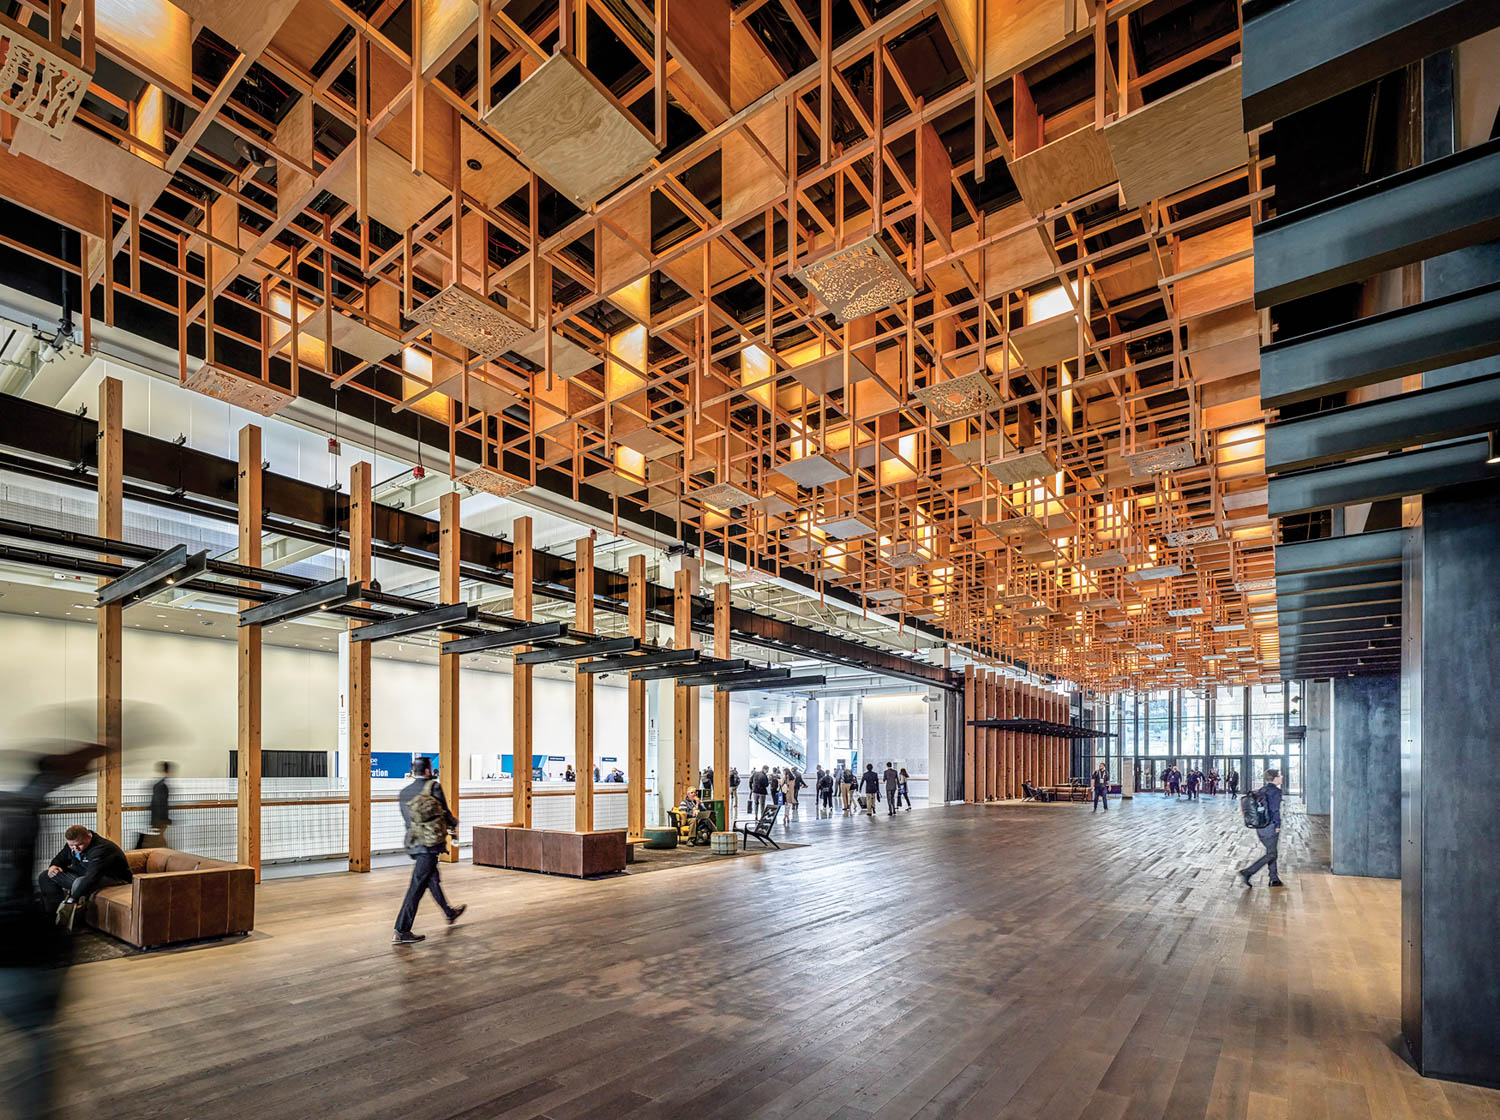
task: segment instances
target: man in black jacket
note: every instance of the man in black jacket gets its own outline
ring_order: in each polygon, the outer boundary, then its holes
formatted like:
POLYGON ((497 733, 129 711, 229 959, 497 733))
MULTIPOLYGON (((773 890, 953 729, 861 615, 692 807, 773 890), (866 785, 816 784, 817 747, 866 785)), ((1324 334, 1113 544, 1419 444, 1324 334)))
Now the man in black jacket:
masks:
POLYGON ((410 883, 396 922, 393 944, 412 944, 425 940, 425 935, 413 934, 412 927, 423 893, 430 892, 451 926, 463 913, 467 906, 450 907, 441 888, 438 866, 441 855, 446 852, 449 833, 456 840, 457 821, 450 812, 441 786, 432 775, 430 759, 418 755, 413 764, 413 781, 403 788, 398 796, 400 812, 407 826, 406 850, 414 862, 410 883), (435 842, 423 842, 413 828, 412 801, 422 794, 430 794, 440 806, 440 826, 435 842))
POLYGON ((1253 864, 1238 873, 1247 887, 1252 886, 1252 878, 1263 866, 1268 869, 1270 887, 1284 886, 1279 878, 1277 862, 1281 822, 1282 778, 1279 770, 1269 769, 1265 772, 1265 783, 1258 793, 1264 796, 1269 812, 1269 823, 1255 831, 1265 850, 1264 854, 1253 864))
POLYGON ((172 771, 172 764, 167 761, 162 761, 157 764, 160 777, 152 787, 150 806, 151 832, 142 836, 139 847, 167 847, 166 832, 171 822, 169 809, 170 803, 170 786, 168 780, 172 771))
POLYGON ((766 798, 769 789, 770 781, 767 769, 764 765, 759 771, 752 771, 750 782, 750 816, 758 817, 764 811, 766 798))
POLYGON ((56 914, 59 925, 72 931, 76 915, 92 894, 103 888, 130 882, 133 876, 126 857, 118 845, 80 825, 72 825, 65 832, 65 845, 38 878, 38 887, 47 912, 56 914))
POLYGON ((1093 794, 1093 811, 1097 812, 1101 804, 1107 813, 1108 807, 1108 770, 1103 762, 1091 774, 1093 794))
POLYGON ((866 798, 865 811, 871 816, 875 815, 876 807, 880 798, 880 777, 876 772, 873 764, 867 764, 867 768, 861 778, 860 787, 866 798))

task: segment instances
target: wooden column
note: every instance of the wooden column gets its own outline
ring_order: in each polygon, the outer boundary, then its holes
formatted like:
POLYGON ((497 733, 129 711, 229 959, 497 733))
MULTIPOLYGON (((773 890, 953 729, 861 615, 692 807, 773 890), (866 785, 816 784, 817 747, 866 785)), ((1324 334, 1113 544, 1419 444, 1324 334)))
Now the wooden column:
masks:
POLYGON ((976 755, 978 730, 970 722, 981 717, 979 710, 979 690, 977 686, 977 674, 973 665, 965 666, 964 678, 964 800, 971 803, 978 800, 976 780, 976 755))
MULTIPOLYGON (((123 762, 122 747, 122 607, 116 603, 96 609, 97 649, 96 736, 105 749, 98 763, 95 831, 124 846, 122 791, 123 762)), ((114 540, 123 538, 122 381, 108 376, 100 382, 97 459, 97 535, 114 540)), ((116 563, 113 557, 99 557, 116 563)))
MULTIPOLYGON (((371 733, 370 729, 372 644, 367 642, 348 641, 348 657, 349 829, 348 869, 353 872, 370 872, 371 822, 371 733)), ((368 584, 373 576, 371 547, 373 512, 371 496, 371 463, 361 460, 350 471, 348 531, 349 581, 368 584)), ((351 623, 351 629, 362 624, 351 623)))
MULTIPOLYGON (((675 777, 673 803, 679 803, 688 789, 696 787, 699 767, 698 716, 698 689, 674 684, 674 739, 675 777)), ((697 566, 685 563, 674 576, 674 649, 696 648, 696 641, 691 628, 691 612, 692 600, 697 590, 697 566)))
MULTIPOLYGON (((532 666, 520 664, 518 655, 513 663, 513 822, 528 828, 532 827, 532 785, 533 711, 532 666)), ((523 515, 513 521, 513 617, 523 621, 532 620, 534 564, 532 546, 532 520, 523 515)), ((517 655, 530 648, 519 646, 514 648, 517 655)))
MULTIPOLYGON (((261 855, 262 626, 255 624, 237 627, 237 724, 237 862, 254 868, 256 881, 260 881, 261 855)), ((238 563, 252 567, 262 566, 262 436, 260 427, 248 424, 239 431, 237 490, 238 514, 238 563)), ((240 600, 241 610, 254 606, 255 600, 240 600)), ((259 588, 259 583, 241 582, 242 587, 259 588)))
MULTIPOLYGON (((641 838, 644 828, 646 780, 646 682, 630 679, 627 683, 628 703, 627 747, 627 833, 630 838, 641 838)), ((645 559, 643 555, 634 555, 628 559, 628 590, 627 615, 629 635, 645 641, 646 636, 646 592, 645 559)))
MULTIPOLYGON (((998 729, 987 729, 985 754, 986 772, 985 795, 987 801, 996 799, 998 786, 997 772, 998 748, 1000 733, 998 729)), ((1000 719, 999 694, 997 675, 994 671, 987 671, 986 676, 987 708, 991 719, 1000 719)))
MULTIPOLYGON (((1037 785, 1045 784, 1039 766, 1038 740, 1036 734, 1028 732, 1025 736, 1026 744, 1026 759, 1028 780, 1037 785)), ((1025 718, 1035 718, 1037 714, 1036 687, 1027 682, 1024 686, 1025 718)))
MULTIPOLYGON (((462 763, 460 745, 460 655, 439 652, 438 736, 439 774, 450 809, 455 818, 460 818, 460 787, 462 779, 462 763)), ((460 550, 461 546, 460 493, 455 491, 440 496, 439 561, 439 603, 447 605, 460 603, 460 550)), ((459 862, 459 851, 457 843, 451 845, 446 856, 446 862, 459 862)), ((454 634, 442 634, 444 640, 459 637, 454 634)))
MULTIPOLYGON (((726 825, 732 825, 728 780, 730 765, 730 694, 716 689, 714 695, 714 734, 713 745, 714 797, 725 801, 726 825)), ((714 604, 714 656, 727 659, 731 653, 731 586, 726 580, 715 587, 714 604)))
MULTIPOLYGON (((1006 798, 1016 798, 1019 784, 1015 754, 1015 733, 1008 730, 1005 734, 1004 751, 1006 772, 1002 795, 1006 798)), ((1005 681, 1003 702, 1002 706, 1003 718, 1010 719, 1015 717, 1015 680, 1007 677, 1005 681)))
MULTIPOLYGON (((988 755, 991 729, 982 728, 976 738, 976 777, 977 793, 976 800, 982 803, 989 799, 988 755)), ((980 695, 980 708, 986 720, 994 718, 989 670, 983 670, 978 675, 977 688, 980 695)))
MULTIPOLYGON (((577 671, 575 666, 575 831, 588 832, 594 830, 594 674, 577 671)), ((592 634, 594 625, 594 541, 591 535, 578 539, 575 549, 575 629, 592 634)))

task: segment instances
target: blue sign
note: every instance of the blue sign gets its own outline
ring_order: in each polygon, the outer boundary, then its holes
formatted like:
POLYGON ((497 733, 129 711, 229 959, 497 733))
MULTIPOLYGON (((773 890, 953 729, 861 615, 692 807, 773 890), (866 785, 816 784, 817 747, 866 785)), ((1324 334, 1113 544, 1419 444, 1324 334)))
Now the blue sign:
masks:
POLYGON ((409 753, 372 753, 370 757, 371 778, 404 778, 410 776, 414 756, 409 753))
POLYGON ((610 757, 606 756, 601 759, 602 762, 607 763, 613 763, 618 761, 618 757, 610 757))
POLYGON ((547 756, 547 761, 567 761, 566 756, 547 756))

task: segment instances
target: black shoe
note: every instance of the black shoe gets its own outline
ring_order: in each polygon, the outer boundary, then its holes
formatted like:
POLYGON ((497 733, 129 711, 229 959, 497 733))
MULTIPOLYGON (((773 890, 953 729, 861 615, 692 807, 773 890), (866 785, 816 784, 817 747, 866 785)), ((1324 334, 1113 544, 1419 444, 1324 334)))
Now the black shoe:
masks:
POLYGON ((419 935, 408 932, 406 933, 396 932, 392 940, 392 944, 405 945, 418 943, 426 940, 425 935, 419 935))
POLYGON ((1270 881, 1269 886, 1274 887, 1284 887, 1285 885, 1281 880, 1278 879, 1270 881))
POLYGON ((451 914, 447 916, 447 922, 450 926, 455 923, 463 914, 467 908, 467 904, 461 904, 453 910, 451 914))
POLYGON ((1243 881, 1244 885, 1248 888, 1252 887, 1253 885, 1251 878, 1245 871, 1242 870, 1237 872, 1238 877, 1243 881))

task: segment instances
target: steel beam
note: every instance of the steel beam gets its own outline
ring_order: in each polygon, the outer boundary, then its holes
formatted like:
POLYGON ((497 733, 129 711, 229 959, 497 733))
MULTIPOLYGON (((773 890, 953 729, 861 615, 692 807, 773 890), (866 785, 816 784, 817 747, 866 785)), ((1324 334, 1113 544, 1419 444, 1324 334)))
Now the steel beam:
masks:
POLYGON ((766 681, 728 682, 717 684, 716 688, 718 692, 757 691, 769 691, 800 688, 809 688, 823 685, 827 681, 824 674, 791 676, 782 679, 766 681))
POLYGON ((1328 464, 1355 456, 1393 451, 1500 429, 1500 368, 1495 375, 1429 388, 1359 404, 1351 405, 1269 425, 1266 434, 1266 470, 1271 473, 1299 470, 1328 464))
POLYGON ((163 592, 173 585, 201 574, 207 568, 207 552, 201 551, 189 556, 185 545, 177 545, 161 551, 151 558, 140 563, 99 588, 96 599, 97 606, 117 605, 126 608, 163 592))
POLYGON ((1379 564, 1372 566, 1282 575, 1276 578, 1277 603, 1294 600, 1298 597, 1313 594, 1349 590, 1372 592, 1381 589, 1395 589, 1401 587, 1402 573, 1400 564, 1379 564))
POLYGON ((1280 545, 1275 550, 1275 568, 1278 587, 1284 575, 1379 565, 1400 564, 1405 537, 1405 530, 1394 529, 1325 538, 1280 545))
POLYGON ((1368 278, 1382 272, 1500 236, 1500 142, 1498 138, 1277 216, 1254 229, 1255 307, 1262 308, 1368 278))
POLYGON ((443 642, 440 651, 445 654, 464 654, 538 643, 562 638, 568 630, 565 622, 549 622, 530 625, 522 625, 510 630, 494 632, 443 642))
POLYGON ((673 679, 699 675, 707 671, 741 669, 748 667, 748 661, 741 659, 724 660, 699 657, 698 660, 633 670, 630 679, 638 681, 673 679))
POLYGON ((1422 494, 1444 487, 1500 478, 1500 466, 1487 464, 1488 446, 1486 438, 1446 444, 1274 477, 1268 481, 1268 515, 1279 517, 1342 506, 1422 494))
POLYGON ((635 656, 618 656, 584 663, 577 666, 579 672, 587 674, 601 674, 616 671, 628 671, 640 668, 696 661, 701 655, 700 651, 694 649, 653 651, 635 656))
POLYGON ((377 641, 436 630, 448 630, 454 625, 473 621, 477 614, 477 606, 461 604, 440 606, 406 615, 392 617, 382 621, 351 629, 349 636, 352 642, 377 641))
POLYGON ((1343 392, 1413 374, 1500 354, 1500 284, 1493 284, 1276 342, 1261 351, 1261 403, 1267 409, 1343 392))
POLYGON ((314 612, 360 599, 364 587, 359 583, 340 578, 277 597, 240 612, 238 624, 242 626, 251 625, 268 625, 292 620, 314 612))
POLYGON ((677 683, 687 687, 709 687, 724 683, 749 683, 787 679, 791 676, 791 670, 787 668, 754 668, 745 670, 731 670, 705 673, 690 677, 679 678, 677 683))
POLYGON ((586 658, 628 652, 639 648, 640 640, 633 637, 620 637, 572 645, 556 646, 533 650, 516 655, 516 664, 538 664, 565 661, 576 661, 586 658))
POLYGON ((1243 54, 1242 93, 1245 128, 1247 132, 1392 72, 1500 24, 1500 5, 1487 0, 1249 0, 1243 6, 1242 50, 1243 54))

